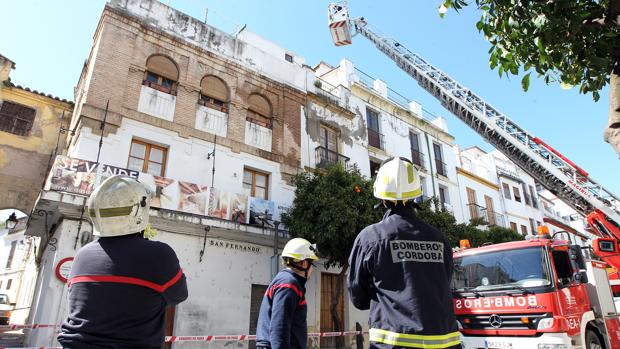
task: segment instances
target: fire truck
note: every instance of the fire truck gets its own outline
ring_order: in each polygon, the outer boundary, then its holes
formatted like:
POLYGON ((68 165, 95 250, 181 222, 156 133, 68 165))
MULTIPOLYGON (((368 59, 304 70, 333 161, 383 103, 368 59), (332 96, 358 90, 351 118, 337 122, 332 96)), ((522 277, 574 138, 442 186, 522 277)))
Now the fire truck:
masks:
POLYGON ((460 251, 455 254, 454 303, 465 348, 519 348, 562 349, 566 348, 609 349, 620 348, 620 316, 615 306, 611 283, 620 291, 620 284, 616 270, 620 270, 620 199, 593 179, 590 174, 536 136, 528 132, 495 107, 417 54, 407 49, 397 40, 377 33, 363 17, 350 18, 346 0, 328 5, 328 25, 335 46, 349 45, 357 34, 365 37, 422 87, 438 99, 445 108, 465 123, 553 194, 587 219, 590 233, 597 237, 590 241, 592 253, 566 241, 552 238, 545 234, 526 241, 505 243, 460 251))
MULTIPOLYGON (((455 312, 465 348, 537 348, 546 349, 579 348, 595 349, 606 348, 620 348, 620 315, 617 311, 608 277, 608 264, 598 260, 586 258, 589 253, 582 251, 582 247, 561 239, 555 239, 546 234, 545 227, 538 227, 542 234, 527 240, 491 245, 470 249, 462 249, 454 254, 453 299, 455 312)), ((599 239, 593 253, 618 253, 617 239, 599 239)))

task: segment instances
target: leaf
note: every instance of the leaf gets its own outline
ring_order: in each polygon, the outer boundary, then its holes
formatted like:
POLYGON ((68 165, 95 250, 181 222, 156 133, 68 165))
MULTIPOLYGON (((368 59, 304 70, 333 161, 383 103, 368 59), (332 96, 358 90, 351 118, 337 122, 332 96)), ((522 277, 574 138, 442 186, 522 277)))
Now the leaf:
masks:
POLYGON ((528 91, 530 83, 530 77, 531 73, 528 73, 522 78, 521 83, 522 87, 524 91, 528 91))

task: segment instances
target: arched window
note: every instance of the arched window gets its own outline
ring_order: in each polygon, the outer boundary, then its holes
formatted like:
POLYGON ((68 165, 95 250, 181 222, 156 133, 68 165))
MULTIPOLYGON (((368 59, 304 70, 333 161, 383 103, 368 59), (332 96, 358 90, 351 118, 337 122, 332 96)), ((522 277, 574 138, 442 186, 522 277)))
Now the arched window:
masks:
POLYGON ((272 110, 271 105, 268 100, 264 97, 260 95, 256 94, 251 94, 248 100, 249 107, 248 110, 247 122, 248 121, 261 125, 261 126, 271 128, 272 126, 272 110))
POLYGON ((227 113, 228 112, 229 90, 227 86, 223 80, 214 76, 205 76, 201 82, 201 87, 199 103, 207 107, 227 113))
POLYGON ((162 55, 154 55, 149 57, 146 63, 147 69, 145 79, 142 84, 169 94, 176 95, 176 89, 179 76, 179 72, 175 63, 170 59, 162 55))

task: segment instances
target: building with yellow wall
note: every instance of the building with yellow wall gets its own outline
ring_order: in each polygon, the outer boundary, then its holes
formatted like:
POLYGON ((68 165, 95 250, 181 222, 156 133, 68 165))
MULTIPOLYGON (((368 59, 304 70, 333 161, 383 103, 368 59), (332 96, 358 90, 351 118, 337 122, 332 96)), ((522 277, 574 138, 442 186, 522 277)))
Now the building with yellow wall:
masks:
POLYGON ((50 158, 56 153, 61 154, 65 143, 66 133, 58 135, 61 127, 67 127, 73 108, 73 102, 62 99, 14 84, 9 77, 11 70, 15 69, 15 63, 0 54, 0 209, 14 208, 29 215, 41 188, 50 165, 50 158), (63 112, 65 117, 62 121, 63 112))

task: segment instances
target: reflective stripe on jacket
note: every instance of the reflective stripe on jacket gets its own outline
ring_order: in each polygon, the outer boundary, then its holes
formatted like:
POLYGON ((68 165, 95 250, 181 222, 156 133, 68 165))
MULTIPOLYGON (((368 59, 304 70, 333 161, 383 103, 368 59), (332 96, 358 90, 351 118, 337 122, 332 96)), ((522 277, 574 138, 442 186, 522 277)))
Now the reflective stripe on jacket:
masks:
POLYGON ((370 309, 369 320, 371 331, 370 341, 378 346, 388 348, 395 346, 419 348, 447 348, 459 344, 457 328, 450 286, 453 264, 450 243, 445 235, 416 217, 413 208, 400 206, 387 212, 380 222, 367 227, 357 236, 349 259, 350 271, 348 278, 348 289, 352 303, 359 309, 370 309))
POLYGON ((414 348, 447 348, 452 347, 461 343, 460 338, 460 334, 458 331, 443 335, 418 335, 406 334, 371 328, 369 332, 369 341, 398 346, 414 348))

